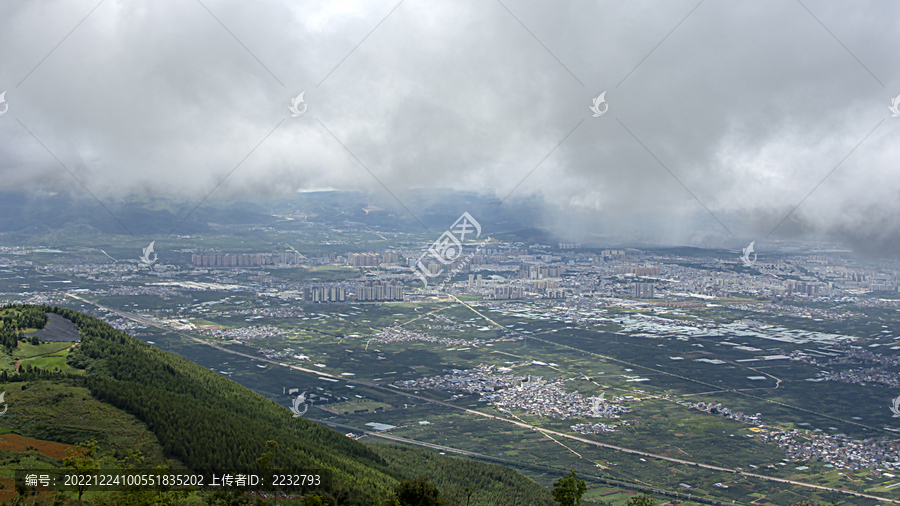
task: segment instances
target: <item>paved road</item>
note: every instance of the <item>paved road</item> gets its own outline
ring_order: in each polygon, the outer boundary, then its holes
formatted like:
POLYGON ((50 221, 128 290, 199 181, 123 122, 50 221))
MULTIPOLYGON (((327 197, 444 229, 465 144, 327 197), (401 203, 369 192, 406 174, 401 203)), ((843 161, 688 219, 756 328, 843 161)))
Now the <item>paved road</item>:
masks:
POLYGON ((431 448, 445 452, 450 452, 468 456, 472 456, 486 459, 499 460, 494 457, 487 455, 454 448, 427 442, 419 441, 381 432, 366 430, 353 426, 337 423, 332 421, 307 418, 309 420, 332 427, 336 427, 362 433, 368 436, 381 438, 404 443, 431 448))
MULTIPOLYGON (((900 500, 895 500, 878 496, 769 476, 739 471, 733 469, 676 458, 604 443, 540 427, 519 421, 457 406, 452 404, 376 384, 333 375, 320 371, 282 363, 272 360, 231 350, 183 333, 175 331, 175 333, 201 344, 209 346, 223 352, 324 377, 343 380, 347 382, 400 395, 489 419, 505 422, 521 427, 572 440, 597 447, 664 461, 722 472, 732 473, 763 480, 789 484, 801 487, 835 492, 899 504, 900 500)), ((72 294, 67 294, 68 296, 93 305, 140 323, 174 332, 169 328, 162 326, 152 321, 133 314, 106 307, 72 294)), ((496 322, 457 299, 462 304, 492 323, 499 326, 496 322)), ((546 341, 548 344, 567 347, 563 345, 546 341)))

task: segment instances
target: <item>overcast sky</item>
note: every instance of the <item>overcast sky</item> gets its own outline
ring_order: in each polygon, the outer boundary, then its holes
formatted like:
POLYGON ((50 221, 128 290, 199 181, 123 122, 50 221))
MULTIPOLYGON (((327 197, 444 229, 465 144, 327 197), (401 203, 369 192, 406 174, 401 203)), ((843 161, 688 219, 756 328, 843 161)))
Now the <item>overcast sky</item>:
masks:
POLYGON ((558 225, 584 235, 634 227, 659 236, 658 242, 720 244, 765 238, 796 205, 815 190, 770 238, 825 233, 874 251, 900 250, 900 120, 887 109, 900 90, 900 3, 767 0, 749 2, 658 0, 548 2, 513 0, 311 2, 187 0, 161 2, 73 0, 68 2, 8 1, 0 22, 0 87, 9 109, 0 119, 0 174, 5 189, 85 192, 46 150, 50 151, 102 201, 137 194, 203 198, 243 160, 213 195, 280 195, 325 188, 386 192, 349 151, 395 194, 414 188, 458 188, 511 198, 539 194, 554 210, 552 221, 569 212, 578 219, 558 225), (607 113, 595 118, 588 107, 605 90, 607 113), (287 106, 303 91, 306 113, 293 118, 287 106))

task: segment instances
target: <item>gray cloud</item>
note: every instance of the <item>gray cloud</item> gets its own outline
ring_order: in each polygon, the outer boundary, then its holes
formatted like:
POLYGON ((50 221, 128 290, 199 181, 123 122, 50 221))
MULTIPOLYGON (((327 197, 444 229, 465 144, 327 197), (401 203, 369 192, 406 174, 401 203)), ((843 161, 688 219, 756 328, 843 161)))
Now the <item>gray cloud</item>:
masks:
POLYGON ((287 195, 301 189, 328 188, 384 192, 341 143, 395 193, 412 188, 456 188, 505 196, 552 151, 510 198, 540 195, 547 206, 545 225, 579 241, 605 233, 634 234, 670 243, 728 245, 739 243, 702 208, 698 199, 738 237, 761 239, 843 159, 842 163, 772 236, 864 237, 870 251, 891 253, 900 180, 895 171, 899 118, 891 118, 886 106, 900 91, 897 19, 900 6, 881 2, 858 3, 765 1, 741 4, 714 1, 554 3, 510 0, 502 2, 403 2, 356 50, 352 49, 398 4, 394 2, 203 2, 233 36, 197 2, 106 2, 102 3, 23 83, 16 86, 97 3, 30 2, 13 5, 0 25, 0 91, 7 90, 8 113, 0 119, 0 174, 7 188, 83 191, 19 124, 18 119, 102 200, 135 194, 202 198, 245 158, 215 196, 287 195), (309 111, 300 118, 289 117, 289 100, 305 89, 309 111), (587 107, 605 89, 608 114, 594 119, 587 107), (848 153, 881 121, 885 121, 847 158, 848 153), (651 153, 690 190, 685 190, 651 153))

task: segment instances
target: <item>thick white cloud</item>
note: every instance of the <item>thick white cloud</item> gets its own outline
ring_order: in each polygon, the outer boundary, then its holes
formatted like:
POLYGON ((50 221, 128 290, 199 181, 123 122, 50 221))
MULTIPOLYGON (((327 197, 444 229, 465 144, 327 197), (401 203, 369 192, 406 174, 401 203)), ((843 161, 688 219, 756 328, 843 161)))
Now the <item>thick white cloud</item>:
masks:
POLYGON ((106 1, 53 50, 97 3, 85 2, 24 2, 10 6, 0 25, 0 84, 10 108, 0 120, 0 172, 5 188, 83 191, 18 122, 26 127, 98 196, 106 200, 136 193, 201 199, 244 159, 215 193, 223 196, 287 194, 312 187, 384 192, 332 134, 396 194, 411 188, 460 188, 505 196, 521 182, 511 198, 539 193, 548 204, 548 223, 576 239, 614 231, 649 240, 730 244, 731 235, 705 212, 698 199, 738 237, 762 238, 842 160, 846 159, 773 235, 818 234, 866 238, 875 250, 896 232, 898 118, 891 118, 887 106, 900 92, 899 5, 881 2, 765 1, 748 3, 679 1, 584 2, 492 1, 424 2, 419 0, 300 3, 215 1, 191 2, 106 1), (309 112, 293 119, 286 106, 304 89, 309 112), (605 90, 610 112, 595 119, 587 108, 605 90), (522 183, 522 179, 577 125, 573 133, 522 183), (882 120, 881 125, 847 158, 848 153, 882 120), (687 187, 686 191, 647 150, 687 187))

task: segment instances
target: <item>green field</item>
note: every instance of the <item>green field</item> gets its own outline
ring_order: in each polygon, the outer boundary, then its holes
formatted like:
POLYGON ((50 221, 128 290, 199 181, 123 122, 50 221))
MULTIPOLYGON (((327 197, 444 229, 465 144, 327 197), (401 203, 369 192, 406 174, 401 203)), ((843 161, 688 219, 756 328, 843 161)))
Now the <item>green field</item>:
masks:
MULTIPOLYGON (((552 370, 536 366, 516 366, 516 374, 575 377, 568 388, 589 396, 604 391, 618 395, 670 396, 670 400, 650 400, 635 404, 628 417, 635 424, 610 434, 586 437, 607 443, 730 468, 756 466, 753 472, 823 484, 842 485, 858 491, 875 488, 864 471, 842 476, 817 464, 798 476, 791 465, 765 469, 785 457, 780 450, 750 437, 749 425, 678 406, 676 400, 715 402, 749 413, 761 412, 769 425, 808 422, 837 427, 849 434, 865 434, 866 430, 852 423, 839 401, 843 396, 873 395, 857 385, 806 383, 816 369, 786 362, 747 366, 717 366, 689 361, 709 350, 732 364, 747 355, 711 341, 656 340, 611 334, 616 326, 573 326, 561 321, 532 321, 487 312, 497 323, 534 332, 524 340, 503 340, 504 331, 477 332, 484 320, 463 306, 452 304, 405 304, 303 305, 303 317, 242 319, 224 317, 240 305, 212 304, 199 320, 228 328, 270 325, 287 331, 285 336, 255 339, 246 346, 227 344, 226 349, 262 357, 252 348, 292 349, 311 358, 300 365, 325 364, 321 371, 336 376, 353 372, 352 380, 365 382, 380 378, 383 382, 442 374, 442 370, 533 359, 559 364, 552 370), (423 342, 369 344, 372 333, 393 324, 451 339, 484 339, 493 344, 460 352, 446 351, 446 346, 423 342), (428 319, 438 314, 474 325, 457 330, 427 329, 437 323, 428 319), (783 379, 778 389, 749 382, 745 376, 768 373, 783 379), (623 375, 638 374, 652 381, 637 384, 627 382, 623 375), (829 418, 802 411, 806 409, 835 417, 829 418), (685 361, 673 362, 668 356, 684 356, 685 361), (702 350, 690 344, 704 343, 702 350)), ((750 502, 756 497, 779 498, 774 504, 796 501, 796 489, 783 485, 632 456, 567 440, 566 448, 539 433, 411 399, 403 393, 357 383, 351 394, 366 397, 356 402, 338 402, 324 405, 342 414, 337 415, 313 408, 306 416, 358 427, 373 421, 398 426, 392 434, 501 459, 547 485, 564 469, 575 469, 598 480, 612 478, 669 488, 690 482, 694 494, 750 502), (721 482, 729 489, 712 486, 721 482)), ((232 369, 231 378, 287 406, 291 403, 282 388, 296 388, 352 398, 345 379, 336 384, 319 380, 314 375, 272 367, 258 368, 252 360, 206 349, 174 334, 148 338, 214 370, 232 369)), ((570 434, 569 425, 588 421, 544 419, 518 412, 519 420, 570 434)), ((498 414, 472 395, 450 402, 457 407, 498 414)), ((415 395, 449 401, 447 392, 419 391, 415 395)), ((884 416, 874 409, 859 416, 864 418, 884 416)), ((767 345, 747 338, 751 346, 767 345)), ((875 504, 861 499, 858 504, 875 504)))

